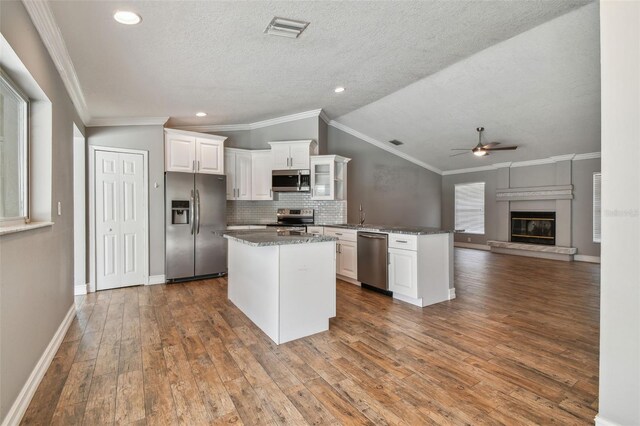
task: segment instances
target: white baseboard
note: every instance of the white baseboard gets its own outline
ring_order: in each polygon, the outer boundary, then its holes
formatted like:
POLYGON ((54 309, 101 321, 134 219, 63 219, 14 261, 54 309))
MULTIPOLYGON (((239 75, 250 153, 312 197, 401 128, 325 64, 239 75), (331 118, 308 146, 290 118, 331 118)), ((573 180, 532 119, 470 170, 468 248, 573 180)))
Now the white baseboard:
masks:
POLYGON ((423 299, 421 298, 416 299, 402 294, 397 293, 393 293, 393 298, 402 301, 419 307, 423 307, 422 302, 423 304, 423 299))
POLYGON ((3 421, 1 426, 9 426, 18 425, 22 419, 38 387, 51 363, 67 332, 75 316, 75 305, 72 305, 59 327, 53 336, 49 344, 43 353, 17 397, 3 421))
POLYGON ((454 247, 468 248, 481 250, 490 251, 491 247, 487 245, 481 244, 462 242, 454 242, 454 247))
POLYGON ((87 293, 87 289, 89 284, 79 284, 74 286, 74 294, 75 296, 88 294, 87 293))
POLYGON ((449 291, 449 300, 455 299, 456 297, 456 293, 455 288, 450 288, 449 291))
POLYGON ((600 257, 598 256, 592 256, 576 254, 574 256, 574 261, 588 262, 591 263, 601 263, 600 261, 600 257))
POLYGON ((598 414, 595 418, 595 426, 622 426, 612 421, 606 419, 602 417, 598 414))
POLYGON ((148 285, 165 284, 166 280, 165 279, 165 275, 163 274, 161 275, 153 275, 149 276, 148 281, 148 285))

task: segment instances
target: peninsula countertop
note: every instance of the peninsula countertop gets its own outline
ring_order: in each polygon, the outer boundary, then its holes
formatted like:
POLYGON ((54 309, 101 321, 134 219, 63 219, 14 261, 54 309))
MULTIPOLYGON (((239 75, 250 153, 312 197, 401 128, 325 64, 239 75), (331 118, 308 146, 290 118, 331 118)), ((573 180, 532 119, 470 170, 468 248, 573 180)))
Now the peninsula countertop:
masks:
POLYGON ((413 235, 423 235, 440 234, 460 232, 459 230, 445 230, 438 228, 411 226, 389 225, 367 224, 362 225, 354 224, 323 224, 314 226, 319 226, 337 228, 348 229, 360 231, 378 232, 413 235))
POLYGON ((222 234, 225 238, 256 247, 269 246, 315 243, 337 241, 337 238, 332 236, 316 235, 293 231, 278 231, 270 229, 262 230, 257 230, 213 231, 217 235, 222 234))

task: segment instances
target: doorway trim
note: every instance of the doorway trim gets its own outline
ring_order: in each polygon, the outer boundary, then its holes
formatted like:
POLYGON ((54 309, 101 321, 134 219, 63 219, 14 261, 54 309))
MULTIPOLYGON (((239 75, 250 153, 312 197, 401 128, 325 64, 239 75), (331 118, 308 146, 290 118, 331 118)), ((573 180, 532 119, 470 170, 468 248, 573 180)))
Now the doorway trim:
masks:
POLYGON ((117 153, 139 154, 143 156, 143 205, 144 203, 143 226, 145 235, 144 242, 144 257, 145 267, 143 268, 144 274, 144 280, 143 285, 149 285, 149 242, 150 238, 149 223, 148 166, 148 151, 131 149, 91 145, 89 148, 89 193, 90 243, 90 271, 89 292, 95 292, 97 280, 96 257, 96 240, 95 195, 95 156, 97 151, 101 151, 117 153))
POLYGON ((87 293, 86 260, 86 215, 87 213, 86 206, 86 139, 74 122, 73 127, 74 132, 73 141, 73 177, 74 195, 73 199, 74 229, 74 295, 82 295, 87 293))

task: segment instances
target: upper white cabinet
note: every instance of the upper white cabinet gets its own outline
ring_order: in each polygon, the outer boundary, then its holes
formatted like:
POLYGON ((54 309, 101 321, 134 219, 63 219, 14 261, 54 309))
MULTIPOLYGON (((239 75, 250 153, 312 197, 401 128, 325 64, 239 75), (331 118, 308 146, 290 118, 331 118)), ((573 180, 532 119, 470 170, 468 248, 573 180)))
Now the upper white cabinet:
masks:
POLYGON ((193 173, 216 174, 224 174, 224 143, 226 137, 172 129, 165 129, 165 171, 193 173))
POLYGON ((272 159, 272 170, 306 169, 310 169, 310 156, 317 155, 318 151, 317 143, 313 140, 299 140, 295 141, 282 141, 270 142, 272 159))
POLYGON ((252 178, 251 191, 251 200, 272 200, 273 197, 271 188, 272 174, 272 155, 270 150, 257 150, 255 151, 251 151, 252 163, 252 170, 251 174, 252 178))
POLYGON ((237 149, 227 148, 224 152, 225 173, 227 177, 227 200, 251 200, 252 190, 252 158, 251 151, 237 149))
POLYGON ((314 156, 310 157, 311 182, 311 199, 316 200, 347 200, 347 164, 351 159, 335 155, 324 155, 322 156, 314 156))

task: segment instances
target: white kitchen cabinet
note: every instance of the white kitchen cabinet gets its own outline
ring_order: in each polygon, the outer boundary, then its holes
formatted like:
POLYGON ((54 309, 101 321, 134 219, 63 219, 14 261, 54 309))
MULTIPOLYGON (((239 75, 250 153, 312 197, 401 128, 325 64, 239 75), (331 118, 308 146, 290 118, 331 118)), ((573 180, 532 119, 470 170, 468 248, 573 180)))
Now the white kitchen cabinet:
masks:
POLYGON ((389 262, 389 289, 394 295, 401 294, 415 299, 418 297, 417 274, 417 251, 392 248, 388 248, 389 262))
POLYGON ((172 129, 165 129, 165 171, 193 173, 214 174, 224 174, 224 143, 226 137, 172 129))
POLYGON ((212 140, 197 137, 195 142, 196 150, 196 172, 206 174, 224 174, 224 147, 222 141, 212 140))
POLYGON ((318 151, 317 144, 314 140, 300 140, 296 141, 278 141, 270 142, 272 159, 272 170, 306 169, 310 169, 310 156, 317 155, 318 151))
POLYGON ((357 232, 354 230, 340 228, 324 227, 324 235, 334 236, 339 239, 336 243, 336 272, 339 277, 345 277, 351 279, 352 282, 357 280, 357 232))
POLYGON ((251 190, 251 200, 271 200, 273 199, 271 187, 272 175, 272 153, 268 150, 258 150, 254 151, 251 151, 252 162, 251 181, 252 179, 251 190))
POLYGON ((324 155, 322 156, 311 156, 310 161, 311 185, 311 199, 316 200, 346 200, 347 194, 347 164, 351 159, 335 155, 324 155))
POLYGON ((357 243, 343 240, 338 240, 338 256, 339 260, 337 266, 337 274, 345 276, 353 279, 357 279, 357 243))
POLYGON ((225 173, 227 177, 227 200, 251 200, 251 183, 252 159, 250 151, 230 148, 226 148, 224 153, 225 173))

